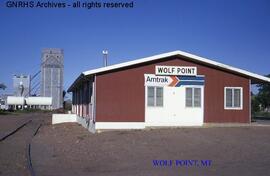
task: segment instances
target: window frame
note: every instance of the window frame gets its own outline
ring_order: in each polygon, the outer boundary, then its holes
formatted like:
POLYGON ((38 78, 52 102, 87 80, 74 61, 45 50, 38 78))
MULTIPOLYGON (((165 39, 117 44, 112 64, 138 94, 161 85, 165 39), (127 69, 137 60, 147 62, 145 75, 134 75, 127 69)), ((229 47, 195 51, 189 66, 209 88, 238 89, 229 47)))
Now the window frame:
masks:
POLYGON ((227 110, 243 110, 243 87, 224 87, 224 109, 227 110), (234 102, 234 90, 238 90, 236 89, 240 90, 240 107, 235 107, 234 102), (227 96, 226 91, 227 89, 231 89, 232 91, 232 107, 227 107, 226 94, 227 96))
POLYGON ((189 86, 185 87, 185 108, 202 108, 202 87, 192 86, 189 86), (195 95, 195 89, 200 89, 200 106, 195 106, 195 97, 194 99, 195 95), (191 89, 192 90, 191 92, 192 94, 191 99, 191 103, 192 105, 191 106, 187 106, 187 89, 191 89))
POLYGON ((148 108, 163 108, 164 106, 164 87, 160 86, 147 86, 147 92, 146 99, 147 97, 146 102, 146 104, 148 108), (154 104, 153 106, 148 104, 148 89, 149 87, 153 87, 154 89, 154 104), (157 105, 157 88, 161 88, 162 90, 162 105, 157 105))

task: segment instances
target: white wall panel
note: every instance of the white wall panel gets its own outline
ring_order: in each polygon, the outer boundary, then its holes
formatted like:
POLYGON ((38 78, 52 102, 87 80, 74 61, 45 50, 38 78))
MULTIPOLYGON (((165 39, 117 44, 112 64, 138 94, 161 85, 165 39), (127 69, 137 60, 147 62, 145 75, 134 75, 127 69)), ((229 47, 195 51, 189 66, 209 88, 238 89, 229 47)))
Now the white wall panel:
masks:
MULTIPOLYGON (((185 107, 185 88, 188 87, 192 87, 190 86, 182 86, 180 87, 164 87, 164 103, 163 107, 149 107, 148 108, 147 103, 145 103, 145 118, 146 126, 195 126, 202 125, 203 123, 203 117, 204 111, 203 113, 204 101, 204 87, 202 86, 191 86, 194 87, 200 87, 201 89, 202 94, 201 98, 201 107, 199 108, 189 108, 185 107)), ((144 101, 147 102, 147 87, 145 87, 145 92, 146 90, 145 96, 146 96, 144 101)))

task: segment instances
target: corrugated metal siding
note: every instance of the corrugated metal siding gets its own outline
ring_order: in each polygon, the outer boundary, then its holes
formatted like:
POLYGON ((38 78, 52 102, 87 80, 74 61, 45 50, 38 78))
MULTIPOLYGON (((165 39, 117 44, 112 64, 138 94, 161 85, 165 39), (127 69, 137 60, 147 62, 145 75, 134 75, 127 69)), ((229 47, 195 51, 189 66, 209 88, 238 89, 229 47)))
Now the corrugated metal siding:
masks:
POLYGON ((144 79, 143 74, 145 70, 141 67, 138 68, 115 72, 108 74, 101 75, 97 76, 96 87, 96 121, 128 122, 132 121, 139 122, 144 122, 144 79))
POLYGON ((151 63, 143 64, 97 75, 96 108, 96 121, 101 122, 132 122, 130 121, 139 122, 144 121, 145 105, 144 73, 155 74, 155 65, 186 66, 196 66, 198 70, 198 75, 205 75, 205 95, 204 122, 249 122, 249 79, 219 70, 187 61, 183 58, 175 57, 171 58, 164 59, 161 61, 156 61, 151 63), (243 110, 224 110, 224 86, 243 87, 243 110))

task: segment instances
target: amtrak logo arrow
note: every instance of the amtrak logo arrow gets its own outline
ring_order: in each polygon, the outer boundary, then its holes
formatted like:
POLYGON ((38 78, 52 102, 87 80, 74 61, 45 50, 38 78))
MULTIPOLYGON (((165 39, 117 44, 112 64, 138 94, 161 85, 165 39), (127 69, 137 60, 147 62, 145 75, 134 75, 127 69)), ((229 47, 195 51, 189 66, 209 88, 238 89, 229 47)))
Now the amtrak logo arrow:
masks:
POLYGON ((169 77, 173 80, 169 85, 170 87, 174 87, 181 81, 176 77, 178 76, 171 76, 169 77))

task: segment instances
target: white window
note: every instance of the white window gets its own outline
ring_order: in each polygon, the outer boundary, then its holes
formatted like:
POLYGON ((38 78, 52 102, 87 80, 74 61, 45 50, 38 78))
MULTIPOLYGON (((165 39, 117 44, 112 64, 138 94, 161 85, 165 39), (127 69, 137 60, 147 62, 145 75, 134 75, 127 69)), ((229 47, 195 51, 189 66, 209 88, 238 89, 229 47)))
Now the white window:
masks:
POLYGON ((242 109, 242 105, 243 101, 242 100, 243 98, 242 87, 225 87, 224 92, 224 108, 227 109, 237 109, 241 110, 242 109))
POLYGON ((158 107, 162 107, 163 105, 163 87, 156 87, 150 86, 148 87, 147 88, 147 104, 149 107, 153 107, 157 106, 158 107))
POLYGON ((186 107, 201 107, 201 88, 191 87, 187 87, 186 90, 186 102, 185 100, 186 107))

